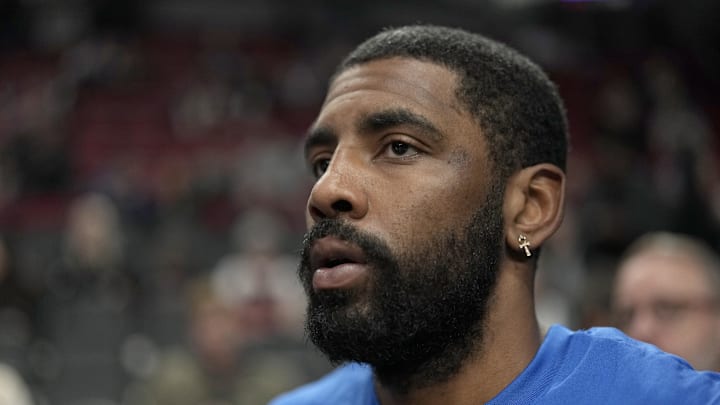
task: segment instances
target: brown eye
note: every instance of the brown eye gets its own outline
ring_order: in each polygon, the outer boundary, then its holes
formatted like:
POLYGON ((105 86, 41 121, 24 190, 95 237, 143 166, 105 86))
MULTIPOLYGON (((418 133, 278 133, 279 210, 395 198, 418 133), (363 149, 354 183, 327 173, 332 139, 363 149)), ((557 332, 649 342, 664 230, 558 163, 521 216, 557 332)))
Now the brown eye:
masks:
POLYGON ((330 161, 330 159, 320 159, 313 163, 312 168, 313 175, 317 178, 320 178, 326 171, 329 165, 330 161))
POLYGON ((393 153, 399 156, 402 156, 406 154, 410 148, 410 147, 411 146, 406 143, 397 141, 391 143, 391 149, 393 153))

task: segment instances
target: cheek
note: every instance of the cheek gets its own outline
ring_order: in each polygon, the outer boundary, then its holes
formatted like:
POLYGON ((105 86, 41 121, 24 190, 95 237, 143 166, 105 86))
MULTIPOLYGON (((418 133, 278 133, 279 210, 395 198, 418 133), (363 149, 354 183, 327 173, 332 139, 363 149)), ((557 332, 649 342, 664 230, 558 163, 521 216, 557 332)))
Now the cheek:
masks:
POLYGON ((410 241, 427 239, 426 234, 458 229, 467 225, 470 218, 484 203, 486 197, 483 188, 477 185, 477 181, 458 173, 451 175, 430 175, 423 179, 422 183, 401 192, 389 194, 393 202, 392 206, 387 208, 390 215, 385 216, 384 227, 404 233, 398 236, 410 241))
POLYGON ((469 176, 470 170, 445 177, 439 176, 433 179, 432 186, 427 188, 430 192, 425 193, 417 203, 427 208, 422 211, 425 221, 457 225, 459 219, 463 223, 485 204, 487 188, 481 184, 481 180, 469 176))

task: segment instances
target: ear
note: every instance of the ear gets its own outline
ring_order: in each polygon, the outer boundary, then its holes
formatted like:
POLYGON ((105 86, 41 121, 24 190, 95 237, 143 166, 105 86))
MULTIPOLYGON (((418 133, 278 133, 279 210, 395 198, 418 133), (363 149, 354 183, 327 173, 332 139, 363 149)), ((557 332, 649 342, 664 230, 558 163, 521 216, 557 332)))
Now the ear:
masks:
POLYGON ((557 229, 561 224, 564 211, 565 175, 563 171, 555 165, 544 163, 525 168, 517 172, 509 179, 505 193, 504 211, 506 243, 510 251, 517 253, 516 257, 526 257, 525 253, 518 242, 520 235, 524 235, 529 243, 531 252, 541 246, 557 229))

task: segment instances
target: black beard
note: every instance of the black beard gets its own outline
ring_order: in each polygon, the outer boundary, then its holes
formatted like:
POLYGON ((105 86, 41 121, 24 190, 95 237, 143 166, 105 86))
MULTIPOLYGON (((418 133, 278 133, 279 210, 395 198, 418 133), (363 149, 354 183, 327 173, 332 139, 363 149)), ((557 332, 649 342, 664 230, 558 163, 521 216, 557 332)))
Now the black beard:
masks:
POLYGON ((496 280, 503 236, 503 226, 500 193, 493 189, 483 207, 474 214, 469 224, 458 235, 452 231, 430 232, 434 236, 425 243, 416 245, 399 255, 394 254, 386 243, 373 235, 365 234, 342 220, 325 219, 318 222, 305 237, 299 274, 309 298, 306 327, 310 340, 335 364, 347 361, 370 363, 380 383, 400 394, 446 381, 458 372, 465 360, 482 348, 482 332, 496 280), (315 241, 327 235, 354 243, 364 250, 370 273, 370 287, 365 290, 314 291, 312 287, 312 272, 309 266, 309 251, 315 241))

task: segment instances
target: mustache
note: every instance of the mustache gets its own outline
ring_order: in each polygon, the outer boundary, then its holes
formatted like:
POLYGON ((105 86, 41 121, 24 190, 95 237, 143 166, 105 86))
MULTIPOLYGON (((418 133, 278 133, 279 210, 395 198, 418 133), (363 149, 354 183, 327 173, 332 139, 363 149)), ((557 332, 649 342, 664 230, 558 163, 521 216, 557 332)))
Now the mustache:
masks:
POLYGON ((384 268, 395 264, 395 260, 388 244, 381 239, 375 236, 360 230, 356 227, 343 220, 326 218, 319 221, 305 234, 302 244, 301 257, 301 262, 299 268, 299 275, 301 279, 305 280, 311 277, 309 265, 310 259, 310 252, 313 246, 316 241, 325 237, 331 236, 356 245, 363 251, 368 264, 384 268))
POLYGON ((336 219, 322 219, 315 224, 305 235, 303 241, 303 252, 309 251, 317 240, 330 236, 358 245, 363 248, 363 244, 373 244, 377 242, 369 240, 376 238, 359 230, 345 221, 336 219))

